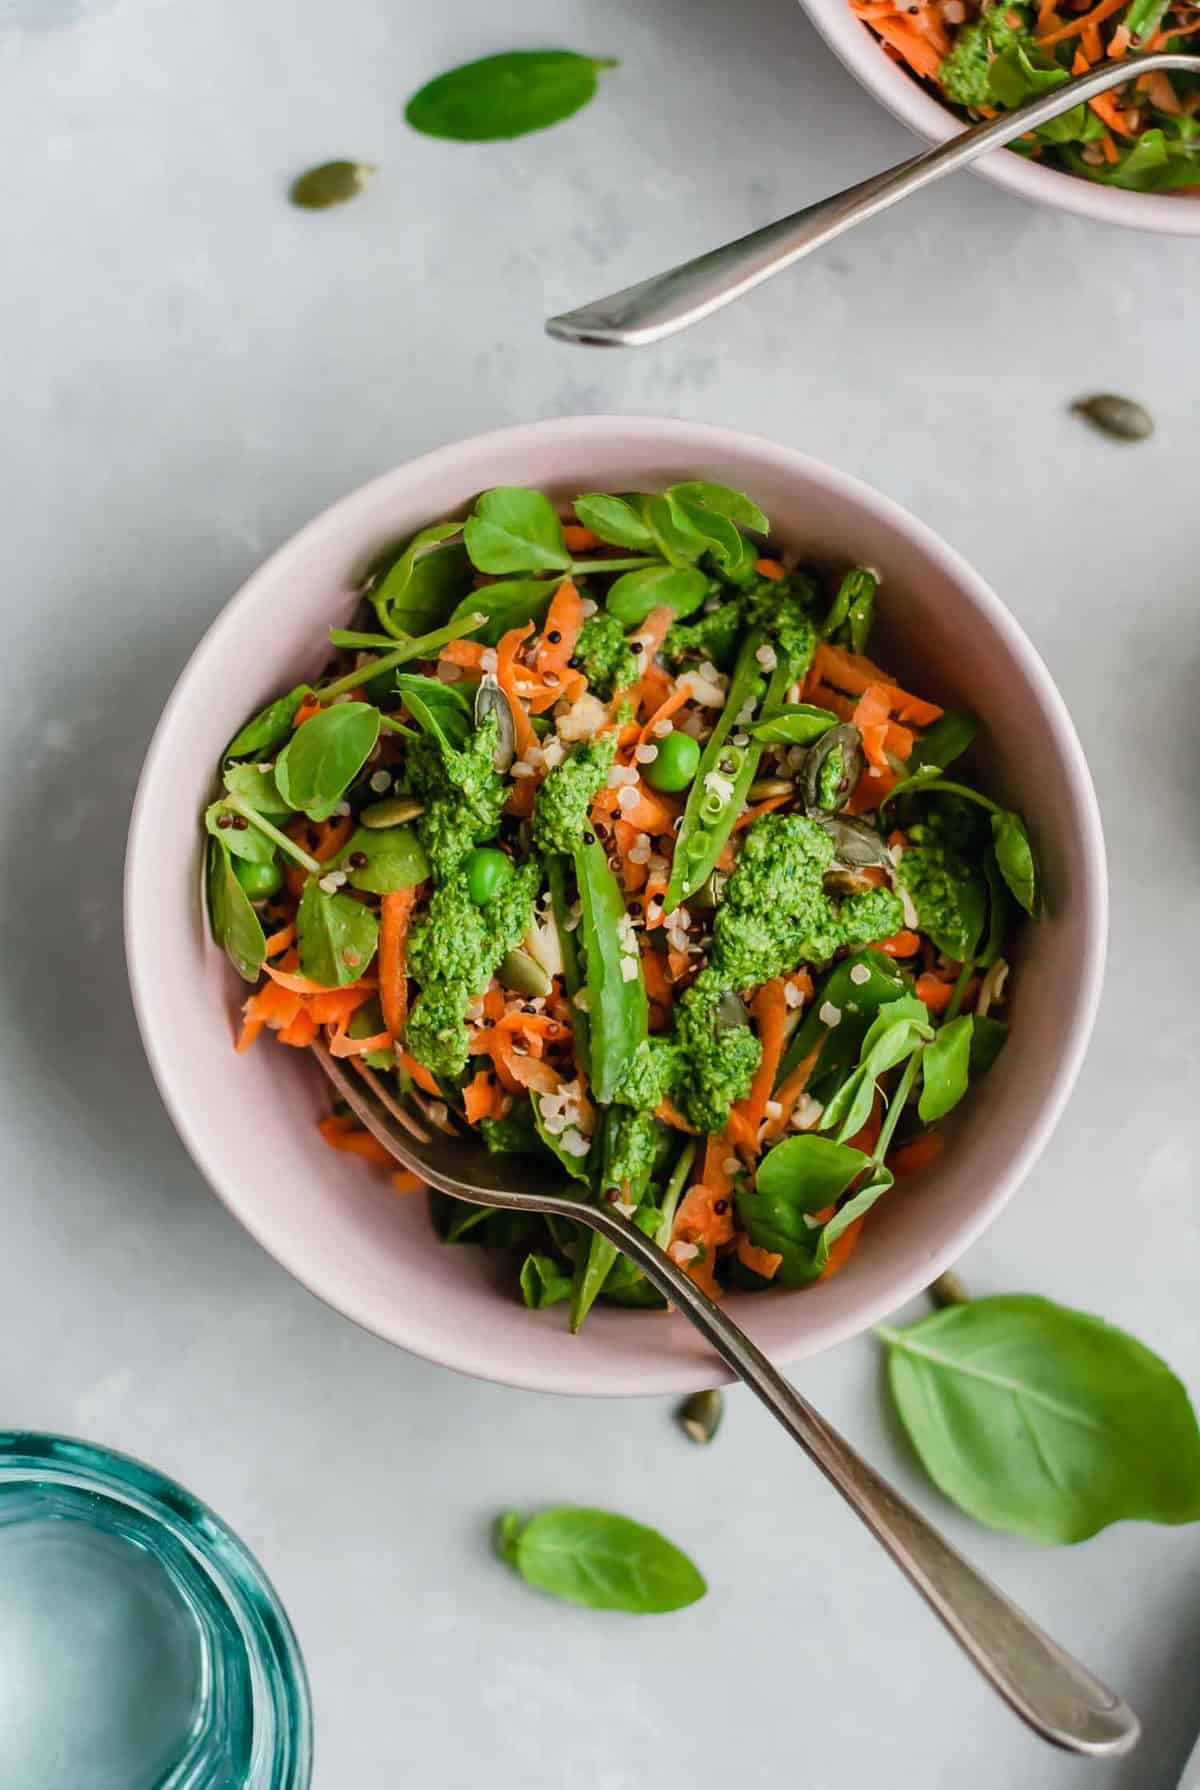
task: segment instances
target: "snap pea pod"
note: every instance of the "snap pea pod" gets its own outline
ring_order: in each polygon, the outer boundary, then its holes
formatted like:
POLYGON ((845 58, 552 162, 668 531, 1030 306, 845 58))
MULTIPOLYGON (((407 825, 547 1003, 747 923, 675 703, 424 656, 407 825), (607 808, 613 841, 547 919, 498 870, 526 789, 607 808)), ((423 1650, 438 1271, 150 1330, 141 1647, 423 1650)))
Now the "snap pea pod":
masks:
POLYGON ((733 791, 719 818, 711 823, 704 816, 707 777, 718 770, 730 733, 736 729, 738 716, 755 694, 763 672, 755 654, 768 641, 765 629, 757 628, 747 633, 731 676, 725 706, 706 745, 691 788, 676 843, 664 906, 668 914, 692 896, 708 878, 723 848, 752 781, 763 748, 756 743, 747 748, 732 778, 733 791))
POLYGON ((563 968, 563 979, 571 1010, 571 1024, 577 1065, 590 1078, 590 1060, 588 1015, 574 1005, 574 997, 583 985, 576 933, 568 927, 569 907, 566 878, 567 859, 562 854, 552 853, 545 858, 545 869, 563 968))
POLYGON ((868 568, 856 567, 847 572, 842 579, 828 613, 819 628, 822 639, 831 639, 844 628, 848 630, 853 651, 863 652, 869 634, 878 579, 868 568))
POLYGON ((621 890, 598 840, 577 848, 573 858, 582 912, 580 929, 585 964, 591 1088, 594 1099, 605 1106, 612 1101, 622 1075, 637 1048, 647 1035, 647 1000, 637 947, 621 890))
POLYGON ((831 970, 820 985, 801 1024, 797 1028, 782 1059, 776 1081, 778 1087, 819 1044, 821 1051, 808 1078, 808 1091, 839 1086, 856 1061, 863 1037, 881 1007, 908 992, 912 979, 890 958, 869 948, 847 956, 831 970), (864 969, 867 973, 865 980, 859 980, 864 969))

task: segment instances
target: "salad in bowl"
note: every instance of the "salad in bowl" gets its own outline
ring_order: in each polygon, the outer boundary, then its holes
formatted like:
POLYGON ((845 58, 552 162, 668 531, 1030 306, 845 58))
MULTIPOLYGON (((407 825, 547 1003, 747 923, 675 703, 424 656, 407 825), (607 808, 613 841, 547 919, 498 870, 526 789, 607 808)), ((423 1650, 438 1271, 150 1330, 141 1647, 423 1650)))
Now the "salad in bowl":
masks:
MULTIPOLYGON (((557 1161, 581 1200, 615 1201, 709 1293, 802 1288, 837 1275, 896 1182, 937 1161, 949 1117, 1004 1046, 1010 953, 1022 920, 1038 909, 1037 871, 1022 817, 984 792, 969 769, 975 720, 931 701, 874 655, 873 627, 889 593, 868 565, 804 565, 774 544, 770 520, 751 495, 707 478, 640 492, 580 491, 569 504, 527 486, 498 486, 380 555, 362 583, 359 612, 330 630, 326 674, 284 690, 240 727, 221 754, 205 811, 207 912, 213 938, 248 985, 235 1046, 245 1052, 266 1038, 301 1051, 320 1037, 333 1054, 385 1076, 435 1124, 465 1117, 492 1152, 557 1161)), ((609 1242, 579 1227, 467 1206, 431 1192, 429 1212, 440 1237, 502 1252, 526 1306, 566 1305, 576 1331, 595 1304, 658 1307, 661 1297, 609 1242)), ((337 1105, 317 1122, 326 1145, 389 1170, 398 1193, 421 1188, 337 1105)))

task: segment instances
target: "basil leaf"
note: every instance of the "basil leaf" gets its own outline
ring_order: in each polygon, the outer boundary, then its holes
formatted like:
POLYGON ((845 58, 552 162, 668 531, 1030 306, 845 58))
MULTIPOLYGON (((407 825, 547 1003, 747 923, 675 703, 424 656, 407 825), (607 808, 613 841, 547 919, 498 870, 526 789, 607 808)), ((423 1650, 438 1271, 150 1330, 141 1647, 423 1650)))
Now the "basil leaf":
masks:
POLYGON ((833 1244, 894 1185, 894 1177, 886 1167, 879 1167, 870 1181, 853 1195, 823 1226, 818 1237, 813 1266, 822 1273, 828 1265, 833 1244))
POLYGON ((860 1065, 825 1108, 820 1121, 822 1131, 837 1128, 839 1141, 844 1142, 858 1134, 870 1117, 879 1077, 908 1058, 921 1041, 924 1028, 912 1020, 903 1018, 886 1026, 875 1036, 868 1032, 860 1065))
POLYGON ((229 794, 238 796, 243 802, 265 816, 276 817, 289 814, 292 810, 279 791, 273 766, 263 770, 257 764, 227 765, 223 775, 224 787, 229 794))
POLYGON ((999 869, 1011 893, 1027 914, 1034 915, 1038 901, 1037 878, 1034 858, 1024 823, 1018 814, 1007 810, 992 814, 993 844, 999 869))
POLYGON ((847 956, 827 974, 791 1041, 780 1065, 777 1087, 820 1043, 820 1052, 807 1085, 814 1099, 824 1102, 856 1062, 867 1027, 881 1006, 898 998, 911 986, 911 979, 893 959, 867 948, 847 956), (821 1015, 833 1009, 839 1016, 837 1025, 829 1027, 821 1015))
POLYGON ((966 713, 950 711, 946 713, 919 737, 907 762, 907 768, 909 775, 925 767, 936 767, 939 772, 943 771, 968 749, 977 734, 978 725, 974 717, 966 713))
POLYGON ((304 811, 313 820, 327 819, 365 764, 377 741, 380 725, 378 710, 358 701, 333 704, 307 719, 294 733, 276 762, 275 775, 280 794, 295 809, 304 811))
POLYGON ((974 1020, 970 1014, 955 1018, 941 1027, 923 1053, 921 1067, 923 1082, 918 1108, 920 1119, 928 1124, 944 1116, 961 1100, 968 1087, 974 1020))
POLYGON ((882 1325, 878 1333, 889 1346, 888 1377, 898 1414, 930 1476, 948 1498, 986 1525, 1049 1544, 1082 1541, 1116 1520, 1139 1519, 1175 1524, 1200 1520, 1200 1432, 1185 1390, 1164 1362, 1134 1338, 1097 1318, 1028 1294, 977 1299, 945 1309, 902 1330, 882 1325))
POLYGON ((747 729, 752 737, 765 743, 807 745, 812 743, 837 724, 838 717, 826 710, 806 703, 776 705, 747 729))
POLYGON ((779 1254, 783 1259, 773 1284, 796 1288, 816 1278, 820 1271, 815 1260, 821 1227, 811 1222, 811 1215, 835 1204, 855 1178, 868 1166, 870 1159, 861 1151, 811 1133, 785 1139, 773 1147, 758 1165, 755 1192, 740 1184, 734 1195, 740 1224, 753 1244, 779 1254))
POLYGON ((464 527, 464 540, 472 562, 481 571, 500 574, 537 570, 567 570, 572 562, 563 541, 562 524, 549 499, 539 491, 514 487, 500 487, 482 493, 464 527))
POLYGON ((982 968, 990 967, 1003 952, 1010 921, 1015 910, 1013 902, 999 868, 994 849, 989 849, 985 854, 983 867, 988 890, 989 904, 987 932, 976 953, 976 962, 982 968))
POLYGON ((257 756, 269 751, 290 735, 295 715, 311 692, 309 685, 299 685, 270 704, 243 726, 226 747, 224 758, 257 756))
POLYGON ((608 544, 640 550, 655 547, 654 537, 638 510, 625 498, 599 493, 577 496, 573 507, 579 522, 608 544))
MULTIPOLYGON (((527 1255, 520 1271, 519 1282, 523 1302, 528 1309, 541 1310, 562 1302, 570 1297, 571 1277, 553 1257, 532 1253, 527 1255)), ((511 1518, 517 1514, 509 1512, 511 1518)))
POLYGON ((615 580, 605 598, 605 606, 627 629, 640 625, 657 606, 668 606, 681 618, 691 614, 703 603, 709 592, 710 582, 707 576, 697 569, 663 564, 626 572, 615 580))
POLYGON ((379 894, 395 893, 418 885, 430 876, 430 865, 416 832, 411 827, 402 824, 383 829, 357 828, 330 868, 345 869, 349 885, 361 891, 379 894), (354 867, 349 860, 366 856, 367 864, 354 867))
POLYGON ((265 958, 265 935, 254 908, 235 875, 229 853, 217 838, 209 840, 206 884, 210 925, 214 940, 225 952, 237 973, 250 984, 258 981, 265 958))
POLYGON ((382 626, 396 638, 427 633, 447 619, 450 608, 469 586, 471 567, 463 544, 440 545, 463 532, 461 521, 444 521, 421 530, 368 590, 368 595, 382 626))
POLYGON ((1007 1023, 985 1016, 975 1015, 971 1045, 969 1068, 972 1075, 977 1076, 987 1073, 994 1064, 1009 1035, 1007 1023))
POLYGON ((669 500, 676 499, 698 506, 763 535, 769 534, 770 523, 763 511, 746 495, 716 482, 706 481, 683 481, 670 487, 666 494, 669 500))
POLYGON ((461 747, 474 730, 473 697, 461 684, 446 684, 437 679, 419 673, 394 673, 394 688, 420 726, 453 747, 461 747))
POLYGON ((636 1614, 666 1612, 690 1605, 706 1594, 706 1582, 689 1558, 657 1532, 620 1515, 588 1508, 561 1507, 541 1512, 521 1525, 515 1513, 508 1513, 502 1522, 504 1556, 529 1584, 549 1594, 586 1607, 621 1610, 636 1614))
POLYGON ((671 564, 681 566, 693 565, 706 549, 707 543, 703 535, 696 534, 675 513, 665 495, 642 495, 640 499, 642 516, 660 552, 671 564))
POLYGON ((218 827, 220 818, 229 816, 232 811, 221 801, 216 801, 206 809, 204 819, 206 830, 213 838, 219 841, 232 856, 255 864, 267 864, 274 860, 276 849, 275 844, 256 828, 250 825, 218 827))
POLYGON ((507 631, 540 620, 548 608, 556 587, 554 580, 512 579, 488 585, 473 591, 458 604, 449 619, 454 622, 473 613, 482 613, 487 619, 471 632, 486 645, 496 646, 507 631))
POLYGON ((613 58, 594 58, 563 50, 539 50, 503 53, 461 65, 433 79, 412 96, 404 110, 407 123, 426 135, 463 142, 509 139, 548 127, 574 114, 591 100, 596 89, 598 71, 618 65, 613 58))
POLYGON ((301 974, 324 987, 335 987, 354 982, 364 975, 375 954, 378 936, 378 923, 373 912, 362 903, 345 894, 328 894, 320 888, 317 880, 311 877, 305 885, 296 915, 296 938, 301 974))
POLYGON ((699 545, 699 553, 708 553, 725 576, 738 579, 752 569, 758 551, 727 517, 679 494, 677 487, 666 493, 673 521, 683 533, 692 535, 699 545))

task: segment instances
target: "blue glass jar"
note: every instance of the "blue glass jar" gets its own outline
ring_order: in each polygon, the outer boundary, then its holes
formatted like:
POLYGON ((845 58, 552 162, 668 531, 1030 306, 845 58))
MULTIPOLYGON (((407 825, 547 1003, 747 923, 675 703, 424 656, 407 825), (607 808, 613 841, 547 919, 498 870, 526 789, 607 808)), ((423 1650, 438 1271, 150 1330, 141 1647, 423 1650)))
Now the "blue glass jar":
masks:
POLYGON ((0 1432, 0 1784, 8 1790, 307 1790, 311 1775, 311 1716, 305 1670, 291 1626, 260 1566, 222 1521, 184 1489, 134 1459, 78 1441, 23 1432, 0 1432))

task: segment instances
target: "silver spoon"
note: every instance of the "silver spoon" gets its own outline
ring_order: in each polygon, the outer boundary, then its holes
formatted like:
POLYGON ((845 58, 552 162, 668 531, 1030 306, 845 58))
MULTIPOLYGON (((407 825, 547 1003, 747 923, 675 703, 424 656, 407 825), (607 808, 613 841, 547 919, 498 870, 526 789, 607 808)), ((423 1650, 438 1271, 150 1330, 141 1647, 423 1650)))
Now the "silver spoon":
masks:
POLYGON ((847 230, 1066 111, 1144 73, 1171 70, 1200 73, 1200 55, 1158 52, 1124 59, 1087 72, 1001 116, 966 129, 949 140, 867 180, 690 261, 572 311, 547 320, 549 335, 572 343, 603 346, 642 346, 668 337, 713 313, 847 230))
POLYGON ((960 1555, 846 1443, 719 1307, 649 1238, 610 1204, 587 1204, 563 1186, 557 1173, 532 1162, 521 1164, 521 1188, 511 1185, 508 1158, 492 1155, 465 1135, 448 1108, 415 1098, 411 1105, 399 1102, 365 1064, 352 1073, 319 1042, 312 1047, 321 1068, 354 1113, 396 1160, 439 1190, 468 1203, 557 1216, 582 1224, 613 1242, 694 1325, 733 1372, 748 1385, 831 1482, 906 1575, 978 1669, 1021 1718, 1046 1740, 1067 1750, 1096 1757, 1123 1754, 1136 1745, 1141 1725, 1129 1707, 1060 1647, 960 1555))

